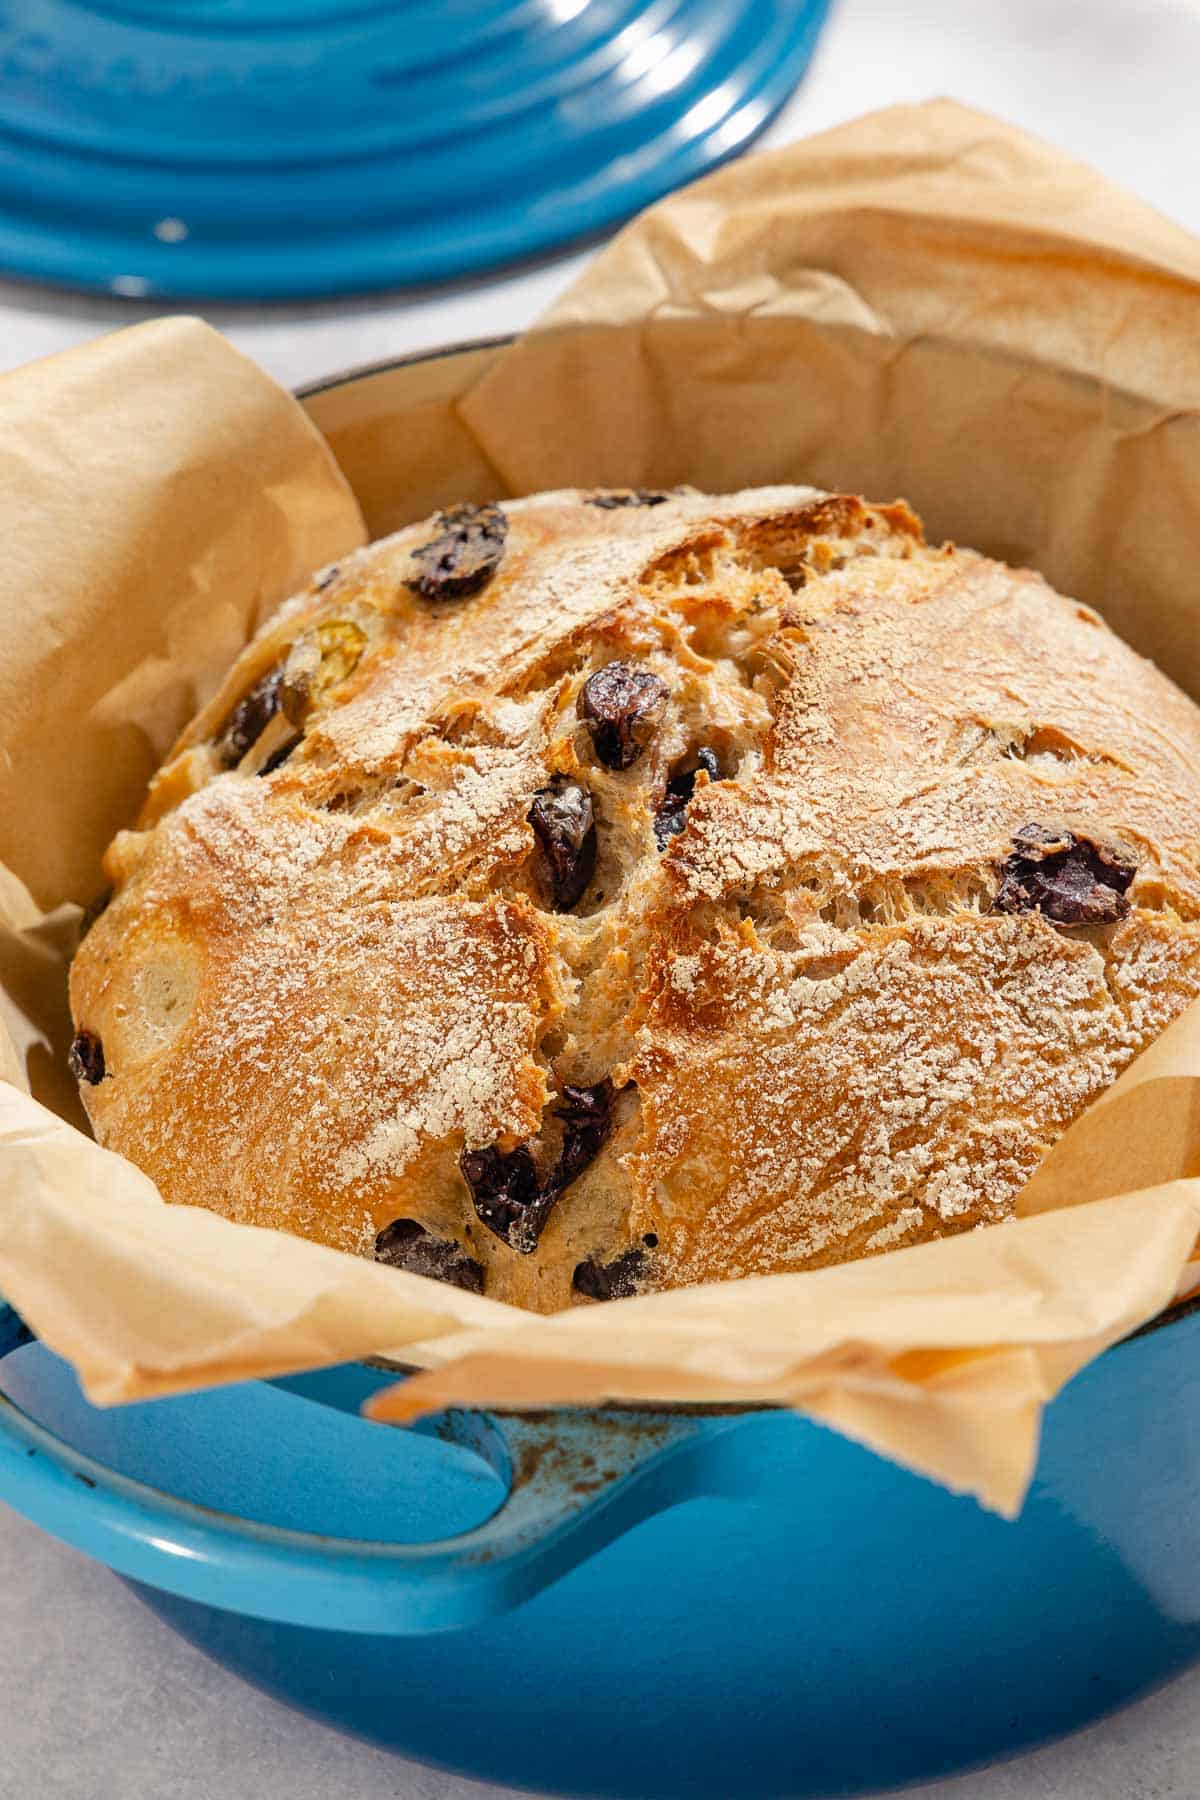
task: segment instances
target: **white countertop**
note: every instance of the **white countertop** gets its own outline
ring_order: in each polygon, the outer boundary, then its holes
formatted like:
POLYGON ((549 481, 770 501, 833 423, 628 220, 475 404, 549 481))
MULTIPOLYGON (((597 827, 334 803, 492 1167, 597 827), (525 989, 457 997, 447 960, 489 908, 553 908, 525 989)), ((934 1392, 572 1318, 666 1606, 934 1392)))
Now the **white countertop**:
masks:
MULTIPOLYGON (((110 1575, 0 1508, 0 1795, 42 1800, 368 1800, 494 1800, 502 1791, 436 1773, 352 1740, 264 1698, 176 1636, 110 1575)), ((777 144, 883 104, 947 94, 990 109, 1065 145, 1200 232, 1200 181, 1195 100, 1200 72, 1200 0, 839 0, 809 76, 764 141, 777 144)), ((299 385, 353 365, 527 325, 572 276, 585 257, 572 254, 514 275, 413 298, 386 297, 274 308, 197 308, 285 383, 299 385)), ((909 1791, 915 1800, 1194 1800, 1200 1785, 1200 1676, 1200 1670, 1069 1741, 985 1773, 909 1791)), ((75 297, 0 282, 0 368, 8 368, 149 315, 155 309, 129 302, 75 297)))

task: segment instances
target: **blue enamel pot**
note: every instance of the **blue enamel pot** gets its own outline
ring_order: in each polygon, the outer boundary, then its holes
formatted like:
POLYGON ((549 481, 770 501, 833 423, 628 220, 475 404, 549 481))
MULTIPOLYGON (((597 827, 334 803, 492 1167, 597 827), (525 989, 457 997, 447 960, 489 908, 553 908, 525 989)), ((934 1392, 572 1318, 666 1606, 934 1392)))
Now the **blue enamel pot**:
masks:
MULTIPOLYGON (((1189 1311, 1115 1347, 1077 1378, 1048 1410, 1035 1484, 1019 1520, 1008 1523, 787 1412, 559 1414, 530 1419, 448 1414, 410 1433, 363 1421, 354 1409, 388 1375, 359 1368, 104 1411, 87 1406, 66 1366, 35 1343, 7 1356, 0 1409, 0 1495, 32 1520, 135 1581, 144 1600, 199 1646, 279 1698, 418 1758, 538 1791, 621 1796, 810 1796, 867 1792, 1008 1755, 1085 1723, 1186 1667, 1200 1655, 1200 1315, 1189 1311)), ((9 1313, 7 1342, 22 1341, 9 1313)))
MULTIPOLYGON (((417 1758, 530 1790, 564 1794, 725 1800, 863 1794, 1004 1757, 1090 1721, 1200 1659, 1200 1311, 1185 1306, 1099 1357, 1048 1407, 1036 1478, 1020 1518, 1008 1523, 787 1411, 618 1409, 521 1417, 451 1412, 406 1432, 361 1419, 361 1401, 396 1374, 359 1366, 103 1411, 86 1404, 70 1371, 0 1305, 0 1499, 134 1583, 144 1600, 199 1646, 278 1698, 417 1758)), ((498 352, 486 343, 352 375, 305 398, 361 496, 374 534, 399 522, 392 461, 413 475, 401 502, 414 513, 441 503, 412 456, 423 408, 464 390, 498 352)))

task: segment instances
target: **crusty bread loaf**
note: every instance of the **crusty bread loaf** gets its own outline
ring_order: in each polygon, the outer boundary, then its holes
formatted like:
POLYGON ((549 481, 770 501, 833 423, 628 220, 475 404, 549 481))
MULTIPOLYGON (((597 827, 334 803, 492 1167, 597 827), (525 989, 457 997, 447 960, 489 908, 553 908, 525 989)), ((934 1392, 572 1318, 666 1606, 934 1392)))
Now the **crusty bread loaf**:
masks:
POLYGON ((541 1311, 651 1288, 815 1266, 1002 1219, 1053 1139, 1200 990, 1200 711, 1160 673, 1040 578, 952 548, 928 548, 908 508, 776 487, 733 495, 568 492, 439 515, 327 569, 260 632, 154 781, 139 829, 119 835, 106 858, 115 895, 87 932, 73 966, 74 1064, 99 1139, 148 1170, 165 1196, 302 1234, 541 1311))

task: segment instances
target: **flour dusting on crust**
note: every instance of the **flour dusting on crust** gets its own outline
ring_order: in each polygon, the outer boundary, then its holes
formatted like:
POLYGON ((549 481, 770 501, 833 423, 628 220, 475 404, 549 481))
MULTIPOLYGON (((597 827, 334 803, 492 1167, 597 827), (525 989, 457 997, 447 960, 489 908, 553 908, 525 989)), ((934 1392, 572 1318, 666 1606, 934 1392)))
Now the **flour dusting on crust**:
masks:
POLYGON ((414 553, 447 526, 427 520, 326 570, 269 621, 155 779, 139 828, 119 835, 107 857, 116 897, 85 938, 71 975, 74 1018, 103 1042, 106 1077, 83 1091, 99 1138, 146 1168, 166 1195, 365 1253, 396 1219, 467 1253, 489 1295, 545 1311, 625 1291, 813 1266, 1007 1218, 1017 1191, 1064 1128, 1200 990, 1200 713, 1164 677, 1036 575, 925 542, 909 510, 780 486, 724 497, 555 494, 504 503, 504 556, 469 597, 429 600, 413 589, 414 553), (614 768, 579 699, 588 676, 619 661, 667 689, 628 765, 614 768), (1088 869, 1116 882, 1106 923, 1055 921, 1003 876, 1032 825, 1034 854, 1059 858, 1068 913, 1088 869), (262 730, 244 754, 229 717, 260 681, 262 730))

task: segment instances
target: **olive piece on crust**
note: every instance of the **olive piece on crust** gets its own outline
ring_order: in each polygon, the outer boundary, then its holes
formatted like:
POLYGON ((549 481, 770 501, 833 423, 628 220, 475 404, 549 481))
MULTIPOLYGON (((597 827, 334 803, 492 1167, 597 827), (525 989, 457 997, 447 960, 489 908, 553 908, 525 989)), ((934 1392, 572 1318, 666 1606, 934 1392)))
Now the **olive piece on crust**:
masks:
POLYGON ((447 510, 351 555, 276 611, 230 671, 222 695, 182 734, 139 824, 115 838, 104 863, 114 899, 81 940, 69 978, 79 1092, 99 1142, 143 1167, 164 1196, 382 1260, 472 1293, 546 1313, 693 1284, 811 1269, 1006 1220, 1049 1146, 1200 993, 1200 711, 1165 676, 1037 574, 926 541, 907 506, 778 486, 725 495, 573 490, 447 510))

